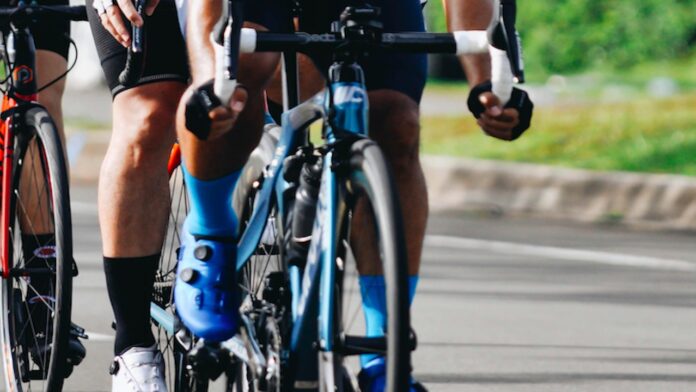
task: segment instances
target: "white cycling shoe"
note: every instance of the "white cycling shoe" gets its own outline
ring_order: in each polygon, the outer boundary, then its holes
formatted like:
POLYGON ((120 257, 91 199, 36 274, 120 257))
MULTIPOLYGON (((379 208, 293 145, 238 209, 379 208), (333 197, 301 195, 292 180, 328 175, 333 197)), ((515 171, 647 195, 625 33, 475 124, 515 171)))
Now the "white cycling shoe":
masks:
POLYGON ((157 349, 155 345, 145 348, 139 347, 135 347, 128 350, 121 355, 115 357, 110 369, 110 373, 112 376, 112 392, 167 392, 164 375, 164 363, 162 355, 157 349))

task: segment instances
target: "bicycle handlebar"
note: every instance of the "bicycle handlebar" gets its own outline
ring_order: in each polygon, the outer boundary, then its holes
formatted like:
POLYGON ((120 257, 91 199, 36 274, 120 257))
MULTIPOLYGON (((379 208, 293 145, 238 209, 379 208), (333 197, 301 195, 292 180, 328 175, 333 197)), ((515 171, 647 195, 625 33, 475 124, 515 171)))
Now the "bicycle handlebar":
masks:
MULTIPOLYGON (((319 34, 297 33, 280 33, 258 32, 252 29, 244 28, 241 33, 240 40, 240 53, 294 51, 308 53, 319 51, 334 51, 342 47, 352 45, 363 45, 365 50, 376 49, 390 52, 411 53, 451 53, 459 55, 467 54, 490 53, 491 59, 491 81, 493 85, 493 93, 498 96, 504 106, 510 98, 515 79, 507 51, 495 47, 489 43, 488 33, 484 31, 458 31, 451 33, 383 33, 377 41, 358 42, 342 38, 336 33, 319 34)), ((221 101, 225 102, 230 97, 220 97, 221 101)))
POLYGON ((15 7, 0 7, 0 20, 8 20, 14 24, 22 24, 27 25, 34 22, 34 18, 38 19, 45 18, 56 18, 73 21, 87 21, 86 6, 49 6, 27 5, 15 7))
POLYGON ((319 51, 326 51, 330 52, 349 45, 362 45, 366 49, 380 49, 392 52, 409 53, 446 53, 463 54, 484 53, 488 48, 487 31, 459 31, 451 33, 423 33, 419 32, 407 33, 383 33, 377 42, 357 42, 341 38, 337 33, 316 34, 302 33, 279 33, 261 32, 248 28, 243 28, 240 39, 240 53, 294 51, 308 53, 319 51))
MULTIPOLYGON (((270 33, 241 28, 242 13, 238 6, 244 0, 227 0, 222 3, 232 5, 219 24, 218 34, 213 34, 212 39, 216 52, 218 67, 216 74, 214 91, 221 102, 228 102, 236 86, 236 75, 228 71, 235 69, 237 53, 270 52, 338 52, 343 49, 356 53, 378 50, 383 51, 409 53, 451 53, 459 55, 468 54, 489 53, 491 60, 491 75, 492 91, 504 106, 509 101, 515 83, 523 83, 524 79, 521 51, 519 40, 515 26, 516 12, 516 0, 496 0, 488 31, 458 31, 451 33, 380 33, 347 38, 344 31, 335 30, 331 33, 321 34, 296 33, 292 34, 270 33), (226 38, 222 40, 222 32, 227 32, 226 38), (238 39, 235 31, 239 31, 238 39)), ((347 8, 339 23, 346 23, 351 16, 350 11, 357 11, 347 8)), ((374 16, 380 13, 373 10, 369 16, 374 16)))
MULTIPOLYGON (((258 32, 254 30, 242 28, 243 18, 243 0, 225 0, 222 15, 210 36, 216 59, 215 80, 199 87, 187 103, 186 116, 187 128, 202 140, 206 139, 210 130, 210 121, 208 114, 214 107, 229 101, 237 86, 236 73, 239 53, 274 52, 334 53, 336 59, 354 61, 366 53, 377 51, 412 53, 439 53, 468 54, 489 53, 491 61, 491 86, 481 84, 498 97, 502 105, 506 106, 515 91, 514 84, 523 82, 521 55, 515 24, 515 0, 495 0, 494 12, 487 31, 461 31, 435 34, 418 32, 388 33, 382 31, 382 26, 377 19, 381 9, 367 5, 363 7, 347 7, 340 16, 340 20, 332 23, 331 32, 323 34, 258 32)), ((527 111, 531 119, 531 101, 527 111)), ((517 99, 514 105, 525 103, 517 99)), ((478 117, 475 107, 472 111, 478 117)))

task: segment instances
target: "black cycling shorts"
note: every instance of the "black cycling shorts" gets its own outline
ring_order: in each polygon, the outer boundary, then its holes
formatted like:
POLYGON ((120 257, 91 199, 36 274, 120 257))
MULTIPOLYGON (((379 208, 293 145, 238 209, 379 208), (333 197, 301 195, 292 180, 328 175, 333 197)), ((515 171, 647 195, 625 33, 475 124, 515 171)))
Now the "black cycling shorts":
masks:
MULTIPOLYGON (((387 89, 399 91, 411 97, 415 102, 420 102, 427 75, 427 56, 422 54, 375 53, 360 62, 365 73, 367 90, 387 89)), ((371 0, 370 4, 381 8, 381 19, 385 32, 424 32, 425 28, 421 0, 371 0)), ((301 0, 302 12, 300 19, 300 31, 312 33, 324 33, 330 31, 331 22, 338 19, 344 8, 354 2, 350 0, 331 1, 327 0, 301 0)), ((286 32, 291 30, 289 0, 252 0, 246 2, 245 20, 256 23, 276 32, 286 32)), ((332 61, 330 54, 312 56, 313 60, 321 72, 326 73, 332 61)))
MULTIPOLYGON (((146 43, 147 47, 144 72, 142 77, 136 86, 161 81, 177 81, 188 84, 189 74, 185 43, 179 28, 177 12, 174 0, 161 0, 152 16, 145 17, 147 26, 146 43)), ((118 78, 126 63, 127 49, 114 39, 111 35, 101 24, 100 18, 92 5, 93 0, 86 0, 87 11, 94 40, 104 73, 113 96, 125 90, 124 86, 119 83, 118 78)))
MULTIPOLYGON (((31 28, 35 43, 37 49, 50 51, 59 54, 67 60, 69 50, 70 42, 68 38, 70 31, 70 22, 65 20, 44 20, 31 28)), ((68 5, 70 0, 38 0, 39 5, 68 5)), ((0 0, 0 6, 16 6, 18 1, 16 0, 0 0)))

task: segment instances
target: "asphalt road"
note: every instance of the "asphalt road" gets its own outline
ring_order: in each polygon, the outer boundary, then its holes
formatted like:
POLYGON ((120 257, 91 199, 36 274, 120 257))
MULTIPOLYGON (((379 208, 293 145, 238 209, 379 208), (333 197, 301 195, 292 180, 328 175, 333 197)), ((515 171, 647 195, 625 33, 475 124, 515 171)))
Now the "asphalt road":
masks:
MULTIPOLYGON (((414 356, 415 376, 433 391, 688 391, 696 389, 696 245, 693 234, 634 231, 613 227, 578 225, 478 216, 458 216, 449 214, 431 217, 419 291, 412 311, 420 345, 414 356)), ((91 338, 87 343, 88 357, 67 382, 66 391, 106 391, 110 389, 108 370, 112 345, 111 316, 102 273, 94 188, 73 188, 76 252, 81 274, 75 282, 74 319, 90 331, 91 338)))

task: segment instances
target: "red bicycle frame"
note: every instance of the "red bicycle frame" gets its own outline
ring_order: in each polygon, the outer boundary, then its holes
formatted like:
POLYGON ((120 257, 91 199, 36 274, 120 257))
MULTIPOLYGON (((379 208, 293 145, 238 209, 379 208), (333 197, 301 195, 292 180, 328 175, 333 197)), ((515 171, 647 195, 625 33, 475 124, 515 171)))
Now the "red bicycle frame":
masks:
POLYGON ((7 39, 12 41, 15 51, 11 72, 11 76, 8 90, 2 99, 2 114, 7 118, 0 123, 0 155, 1 159, 0 184, 0 257, 0 275, 5 279, 9 278, 11 269, 10 239, 10 231, 12 208, 11 203, 12 177, 14 158, 15 128, 13 121, 14 113, 22 114, 22 111, 36 102, 38 98, 38 90, 35 78, 35 48, 33 38, 27 28, 17 29, 13 28, 7 39))

